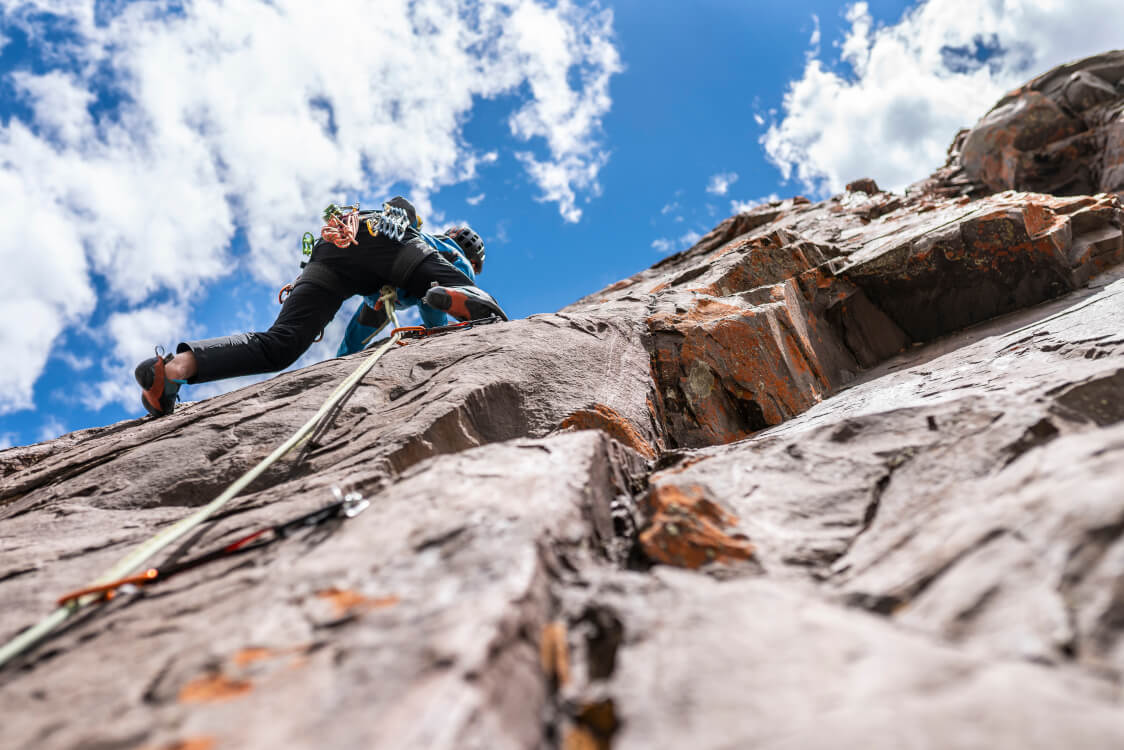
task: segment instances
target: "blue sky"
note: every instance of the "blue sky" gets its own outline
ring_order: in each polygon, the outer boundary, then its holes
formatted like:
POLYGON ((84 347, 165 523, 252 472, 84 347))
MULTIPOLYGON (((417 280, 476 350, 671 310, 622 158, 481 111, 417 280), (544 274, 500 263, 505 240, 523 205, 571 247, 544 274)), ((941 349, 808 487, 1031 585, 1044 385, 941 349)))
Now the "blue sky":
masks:
MULTIPOLYGON (((371 207, 399 191, 415 200, 431 230, 468 220, 487 242, 488 262, 480 281, 516 317, 555 310, 684 247, 738 209, 777 196, 827 197, 851 179, 869 175, 898 190, 937 167, 957 128, 972 124, 1004 90, 1060 62, 1120 46, 1124 11, 1108 0, 1055 3, 1033 0, 825 3, 496 0, 391 0, 310 4, 301 1, 83 2, 76 0, 0 0, 0 245, 5 272, 0 291, 0 448, 142 415, 131 369, 155 345, 268 327, 276 312, 275 289, 298 271, 300 233, 318 230, 317 215, 326 203, 358 200, 371 207)), ((353 306, 349 305, 299 366, 331 355, 353 306)), ((188 388, 188 400, 213 395, 250 380, 188 388)))

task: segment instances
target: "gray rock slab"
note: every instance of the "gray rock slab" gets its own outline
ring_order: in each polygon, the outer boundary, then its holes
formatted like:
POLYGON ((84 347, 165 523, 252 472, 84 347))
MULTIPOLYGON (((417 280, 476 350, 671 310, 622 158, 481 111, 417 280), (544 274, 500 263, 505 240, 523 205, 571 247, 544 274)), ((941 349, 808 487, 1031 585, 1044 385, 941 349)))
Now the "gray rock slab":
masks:
MULTIPOLYGON (((0 686, 5 716, 2 747, 163 746, 208 738, 220 747, 384 747, 533 748, 542 736, 541 715, 549 693, 539 665, 539 632, 553 615, 551 588, 566 577, 566 565, 590 567, 610 557, 614 534, 609 505, 628 490, 626 476, 643 462, 593 430, 535 441, 515 441, 436 458, 408 470, 391 489, 370 496, 371 508, 336 527, 310 530, 250 555, 216 562, 112 602, 66 629, 0 686)), ((289 496, 277 487, 255 498, 264 505, 217 524, 215 542, 235 538, 265 516, 307 505, 311 491, 289 496)), ((56 560, 36 585, 54 593, 66 581, 80 580, 86 558, 56 560)), ((0 615, 0 630, 10 632, 28 619, 29 609, 5 607, 0 615)), ((6 532, 24 533, 27 516, 8 520, 6 532)))

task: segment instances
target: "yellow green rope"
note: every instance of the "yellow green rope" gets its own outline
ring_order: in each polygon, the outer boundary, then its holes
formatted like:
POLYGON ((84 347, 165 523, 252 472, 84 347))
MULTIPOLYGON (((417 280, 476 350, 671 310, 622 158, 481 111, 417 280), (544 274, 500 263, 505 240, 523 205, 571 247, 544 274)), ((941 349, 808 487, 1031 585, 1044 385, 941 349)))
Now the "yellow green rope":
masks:
MULTIPOLYGON (((268 456, 244 474, 212 501, 192 514, 158 533, 138 546, 93 582, 90 587, 102 585, 128 576, 163 549, 196 528, 241 492, 272 465, 302 443, 317 427, 320 422, 336 405, 370 370, 384 353, 395 346, 401 334, 393 334, 388 341, 377 349, 350 375, 336 388, 312 418, 268 456)), ((100 595, 93 594, 73 601, 57 609, 34 626, 24 631, 0 648, 0 668, 52 632, 71 616, 83 608, 100 600, 100 595)), ((384 286, 381 298, 396 329, 397 319, 394 307, 395 289, 384 286)))

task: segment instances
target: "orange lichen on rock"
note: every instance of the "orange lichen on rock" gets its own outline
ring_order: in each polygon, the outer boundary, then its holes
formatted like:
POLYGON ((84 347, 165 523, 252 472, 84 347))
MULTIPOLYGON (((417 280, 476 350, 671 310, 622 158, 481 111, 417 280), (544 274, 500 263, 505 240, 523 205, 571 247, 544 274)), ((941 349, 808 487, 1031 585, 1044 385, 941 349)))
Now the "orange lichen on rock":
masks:
POLYGON ((640 536, 640 544, 646 555, 654 561, 685 568, 696 569, 708 563, 747 560, 753 557, 754 548, 743 535, 727 533, 726 529, 738 522, 736 517, 705 497, 703 489, 695 484, 683 488, 673 485, 656 486, 649 494, 647 501, 652 520, 640 536))
POLYGON ((276 657, 278 654, 270 649, 258 647, 252 647, 239 650, 232 658, 233 663, 240 668, 256 662, 262 661, 276 657))
POLYGON ((560 429, 571 429, 575 430, 590 429, 601 430, 613 438, 648 458, 655 458, 655 452, 648 442, 630 421, 611 408, 601 404, 594 404, 592 408, 576 411, 561 421, 560 429))
POLYGON ((612 737, 620 727, 616 715, 614 702, 611 698, 582 705, 574 718, 575 724, 569 727, 563 737, 562 750, 609 750, 612 745, 612 737))
POLYGON ((579 726, 569 727, 569 729, 564 736, 562 746, 563 750, 607 750, 610 746, 598 737, 586 727, 579 726))
POLYGON ((192 737, 174 741, 170 743, 159 746, 159 750, 213 750, 216 746, 217 742, 214 737, 206 736, 200 736, 198 737, 192 737))
POLYGON ((841 329, 825 317, 825 311, 861 293, 856 284, 833 276, 823 267, 816 267, 783 282, 726 300, 703 296, 692 299, 690 305, 652 315, 646 321, 653 338, 649 345, 653 374, 664 415, 671 419, 670 437, 674 444, 689 447, 730 443, 792 417, 815 405, 848 381, 857 365, 844 343, 841 329))
POLYGON ((741 259, 711 284, 691 290, 717 297, 726 296, 779 283, 817 267, 826 259, 820 248, 796 234, 783 230, 778 230, 768 234, 731 243, 722 250, 722 254, 737 252, 742 255, 741 259))
POLYGON ((676 330, 687 324, 700 324, 742 313, 743 308, 716 300, 708 297, 700 297, 688 312, 676 313, 662 313, 651 316, 646 321, 649 328, 655 329, 676 330))
POLYGON ((569 653, 567 639, 567 630, 564 622, 555 621, 547 624, 543 627, 540 639, 540 661, 544 674, 558 687, 568 684, 570 677, 569 653))
POLYGON ((359 612, 393 606, 399 603, 399 597, 393 596, 371 598, 353 590, 333 588, 317 591, 316 596, 329 602, 335 610, 337 616, 342 616, 359 612))
POLYGON ((216 673, 203 676, 184 685, 179 692, 179 702, 211 702, 228 700, 240 697, 252 691, 252 685, 249 681, 230 678, 220 673, 216 673))
MULTIPOLYGON (((742 311, 738 317, 717 322, 702 331, 694 332, 686 338, 680 355, 684 363, 689 363, 683 390, 701 416, 720 405, 707 397, 710 393, 699 387, 702 379, 693 374, 703 371, 701 365, 718 375, 732 394, 740 400, 752 400, 759 404, 767 424, 777 424, 815 404, 824 388, 809 389, 812 368, 806 361, 805 349, 792 342, 793 331, 786 316, 779 309, 760 308, 742 311), (776 320, 779 313, 784 321, 776 320)), ((717 414, 711 420, 699 419, 717 424, 717 414)))
POLYGON ((1037 203, 1027 203, 1024 208, 1024 225, 1030 237, 1034 239, 1063 229, 1068 222, 1066 218, 1057 214, 1048 207, 1037 203))

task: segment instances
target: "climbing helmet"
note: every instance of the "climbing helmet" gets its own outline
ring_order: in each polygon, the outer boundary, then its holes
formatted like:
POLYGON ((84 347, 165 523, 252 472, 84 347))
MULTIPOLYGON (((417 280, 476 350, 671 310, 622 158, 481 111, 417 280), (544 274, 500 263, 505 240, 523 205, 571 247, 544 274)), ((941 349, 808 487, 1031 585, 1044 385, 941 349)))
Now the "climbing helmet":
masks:
POLYGON ((454 240, 463 251, 476 272, 480 273, 485 257, 485 247, 481 238, 470 226, 462 226, 458 227, 452 227, 446 230, 446 235, 454 240))

